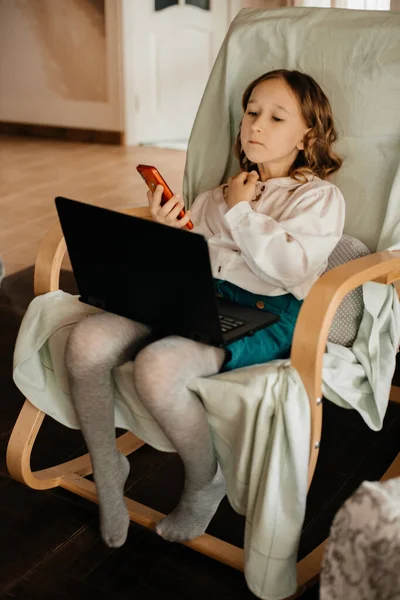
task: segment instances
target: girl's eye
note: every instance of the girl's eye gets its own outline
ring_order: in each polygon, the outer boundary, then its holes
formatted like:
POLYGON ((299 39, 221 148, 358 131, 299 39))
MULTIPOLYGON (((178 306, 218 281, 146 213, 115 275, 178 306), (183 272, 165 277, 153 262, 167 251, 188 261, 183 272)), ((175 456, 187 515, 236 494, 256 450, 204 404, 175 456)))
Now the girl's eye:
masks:
POLYGON ((272 117, 273 120, 277 122, 280 122, 284 120, 277 117, 272 117))
POLYGON ((248 113, 246 114, 253 116, 257 116, 257 113, 254 111, 248 111, 248 113))

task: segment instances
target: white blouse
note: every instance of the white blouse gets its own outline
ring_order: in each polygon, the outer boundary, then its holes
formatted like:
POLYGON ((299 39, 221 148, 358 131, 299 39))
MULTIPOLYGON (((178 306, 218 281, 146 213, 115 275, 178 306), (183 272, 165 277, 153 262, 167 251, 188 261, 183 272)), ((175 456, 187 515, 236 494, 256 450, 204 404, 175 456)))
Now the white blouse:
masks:
POLYGON ((281 295, 289 292, 299 299, 304 299, 315 281, 326 269, 328 258, 342 235, 345 215, 345 204, 341 192, 334 184, 314 176, 304 185, 289 177, 275 178, 256 184, 256 198, 250 203, 243 201, 228 210, 224 195, 224 186, 200 194, 191 207, 194 226, 193 232, 202 234, 208 241, 213 277, 230 282, 253 293, 271 296, 281 295))

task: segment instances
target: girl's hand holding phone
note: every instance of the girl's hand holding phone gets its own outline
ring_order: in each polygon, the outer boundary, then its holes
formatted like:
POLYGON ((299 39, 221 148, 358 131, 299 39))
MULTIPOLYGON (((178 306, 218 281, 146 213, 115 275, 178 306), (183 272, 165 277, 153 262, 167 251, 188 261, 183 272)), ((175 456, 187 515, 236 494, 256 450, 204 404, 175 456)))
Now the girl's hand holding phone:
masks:
POLYGON ((165 188, 161 185, 158 184, 153 194, 149 189, 147 195, 151 214, 154 220, 159 223, 177 228, 182 228, 186 226, 190 220, 190 211, 185 212, 184 216, 180 219, 177 218, 184 207, 184 203, 181 196, 177 194, 172 196, 166 203, 162 205, 162 195, 165 188))
POLYGON ((193 229, 193 224, 187 216, 181 196, 175 195, 173 193, 159 172, 154 166, 150 165, 139 164, 136 168, 139 173, 146 183, 150 192, 147 196, 153 219, 160 223, 179 228, 185 227, 189 230, 193 229))

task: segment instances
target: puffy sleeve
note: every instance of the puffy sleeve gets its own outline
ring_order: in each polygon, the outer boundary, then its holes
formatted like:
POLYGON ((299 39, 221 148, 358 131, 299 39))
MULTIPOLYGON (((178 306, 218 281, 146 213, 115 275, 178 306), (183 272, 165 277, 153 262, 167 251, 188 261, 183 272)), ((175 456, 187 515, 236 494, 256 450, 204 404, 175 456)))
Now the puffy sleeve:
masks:
POLYGON ((219 212, 221 204, 224 205, 223 192, 222 187, 215 188, 217 189, 204 192, 197 196, 191 207, 191 219, 194 225, 193 231, 202 235, 208 240, 218 232, 219 212))
POLYGON ((225 221, 237 246, 241 252, 244 260, 253 273, 265 281, 275 284, 279 282, 285 287, 292 287, 321 274, 326 266, 328 258, 343 233, 345 210, 344 199, 339 189, 332 184, 327 183, 322 187, 302 190, 297 201, 293 203, 292 208, 278 221, 267 215, 253 211, 248 202, 240 202, 225 214, 225 221))

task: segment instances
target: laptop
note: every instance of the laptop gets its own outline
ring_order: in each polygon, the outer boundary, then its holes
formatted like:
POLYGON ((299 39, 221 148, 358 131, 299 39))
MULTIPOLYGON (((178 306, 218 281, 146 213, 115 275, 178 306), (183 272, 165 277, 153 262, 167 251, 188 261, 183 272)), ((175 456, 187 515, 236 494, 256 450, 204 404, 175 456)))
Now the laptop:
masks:
POLYGON ((151 326, 160 336, 177 335, 214 346, 221 347, 279 321, 279 316, 255 308, 243 306, 217 297, 210 262, 207 241, 202 235, 186 230, 171 227, 152 221, 62 197, 56 197, 55 203, 68 250, 73 271, 82 302, 151 326))

